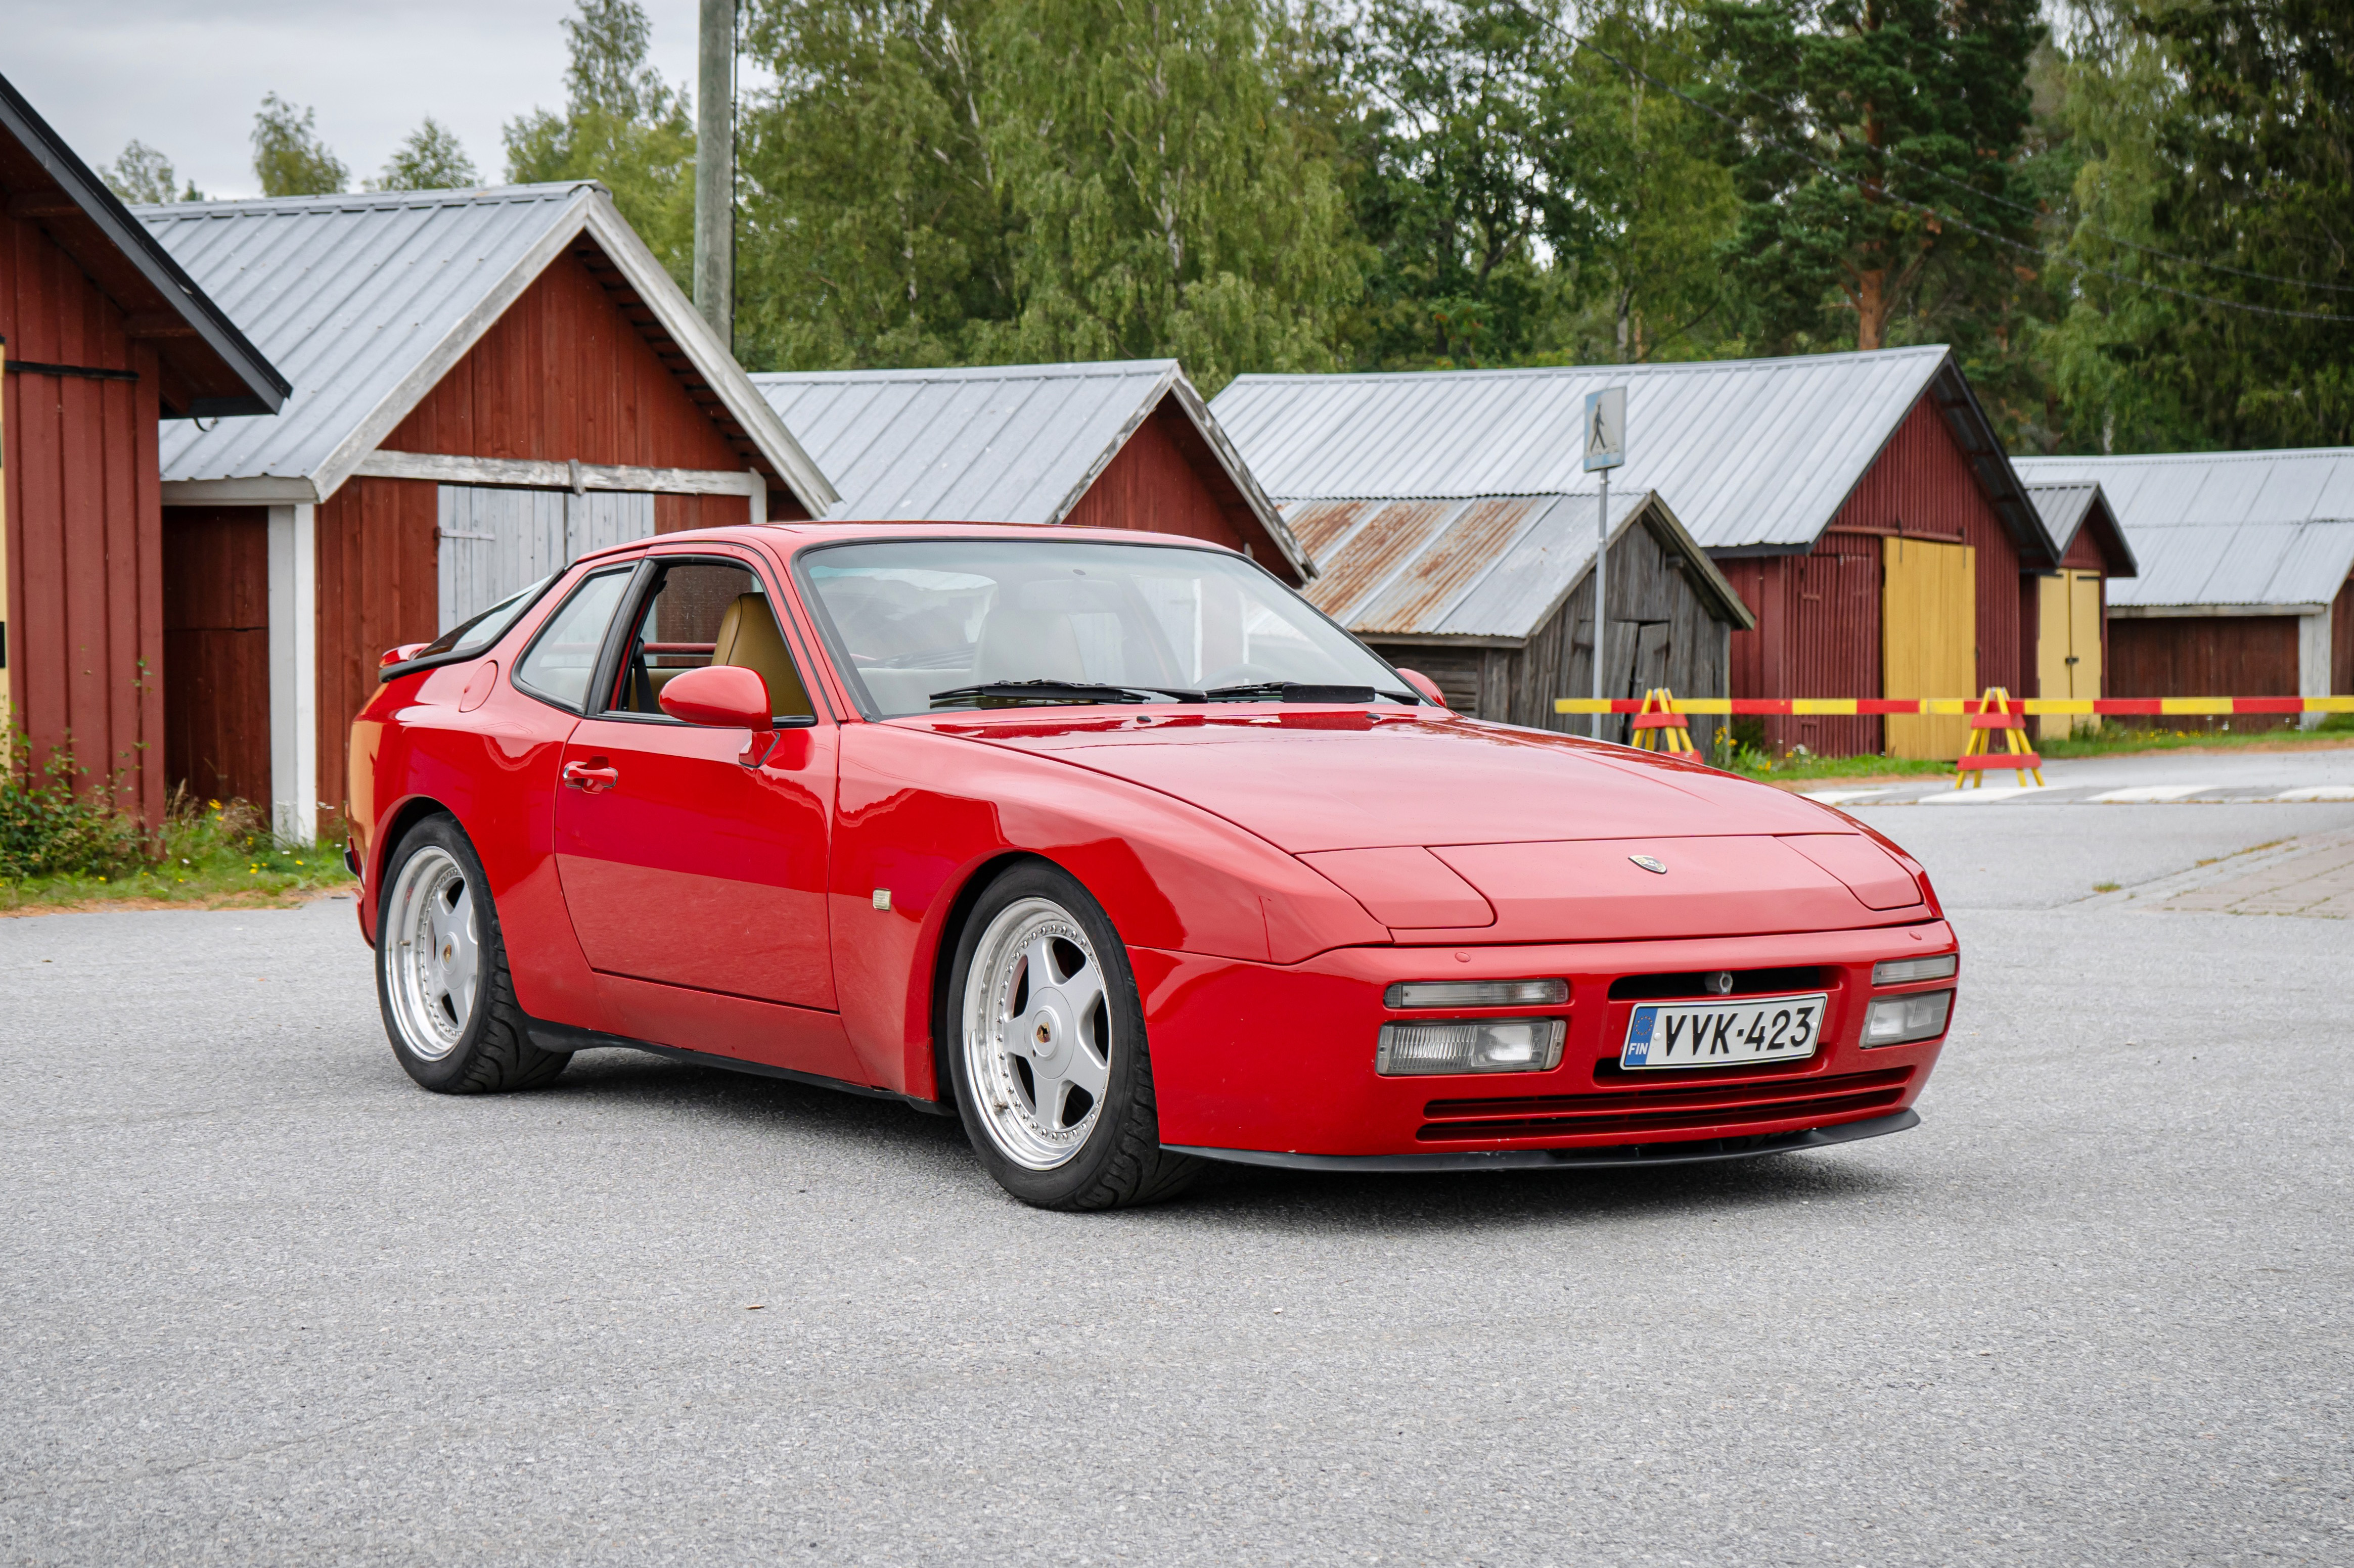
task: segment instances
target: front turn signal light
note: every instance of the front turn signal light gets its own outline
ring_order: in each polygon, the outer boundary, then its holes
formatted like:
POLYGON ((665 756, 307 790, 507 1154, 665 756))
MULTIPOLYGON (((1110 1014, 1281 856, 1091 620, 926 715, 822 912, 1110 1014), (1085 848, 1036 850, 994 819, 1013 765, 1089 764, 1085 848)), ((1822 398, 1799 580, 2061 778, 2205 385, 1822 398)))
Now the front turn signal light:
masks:
POLYGON ((1946 1029, 1954 992, 1947 991, 1884 998, 1874 1001, 1867 1012, 1861 1044, 1866 1048, 1910 1043, 1935 1038, 1946 1029))
POLYGON ((1949 978, 1956 974, 1958 955, 1955 952, 1930 957, 1884 960, 1875 963, 1872 983, 1876 988, 1949 978))
POLYGON ((1567 1023, 1560 1018, 1390 1022, 1381 1027, 1376 1055, 1376 1073, 1384 1075, 1418 1075, 1550 1071, 1561 1064, 1567 1023))
POLYGON ((1437 1007, 1544 1006, 1566 1002, 1569 992, 1568 981, 1561 979, 1422 981, 1392 983, 1385 991, 1384 1004, 1391 1009, 1415 1009, 1437 1007))

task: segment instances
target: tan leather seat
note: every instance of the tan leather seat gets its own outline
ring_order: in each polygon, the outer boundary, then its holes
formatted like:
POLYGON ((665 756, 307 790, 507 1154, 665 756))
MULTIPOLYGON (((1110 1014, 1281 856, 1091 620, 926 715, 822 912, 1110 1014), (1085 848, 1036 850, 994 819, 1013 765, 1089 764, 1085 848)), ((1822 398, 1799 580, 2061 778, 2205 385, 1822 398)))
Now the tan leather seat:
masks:
POLYGON ((712 664, 749 668, 761 676, 768 690, 772 715, 779 717, 811 715, 813 707, 765 595, 748 594, 738 596, 725 612, 716 636, 712 664))

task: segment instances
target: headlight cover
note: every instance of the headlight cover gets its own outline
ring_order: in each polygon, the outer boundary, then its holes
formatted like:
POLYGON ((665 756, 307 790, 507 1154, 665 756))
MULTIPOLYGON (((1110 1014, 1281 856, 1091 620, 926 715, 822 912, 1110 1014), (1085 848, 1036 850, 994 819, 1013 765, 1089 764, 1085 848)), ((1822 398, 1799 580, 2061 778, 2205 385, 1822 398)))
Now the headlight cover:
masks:
POLYGON ((1562 979, 1416 981, 1393 983, 1384 993, 1384 1005, 1393 1009, 1495 1007, 1561 1004, 1568 1000, 1569 984, 1562 979))
POLYGON ((1957 972, 1958 953, 1947 953, 1930 957, 1882 960, 1874 965, 1872 984, 1877 988, 1950 978, 1957 972))
POLYGON ((1954 991, 1945 991, 1882 998, 1873 1001, 1866 1015, 1861 1044, 1866 1048, 1893 1045, 1935 1038, 1946 1030, 1954 991))
POLYGON ((1524 1019, 1460 1020, 1384 1023, 1380 1031, 1376 1053, 1376 1073, 1383 1075, 1422 1075, 1551 1071, 1561 1064, 1567 1024, 1560 1018, 1524 1019))

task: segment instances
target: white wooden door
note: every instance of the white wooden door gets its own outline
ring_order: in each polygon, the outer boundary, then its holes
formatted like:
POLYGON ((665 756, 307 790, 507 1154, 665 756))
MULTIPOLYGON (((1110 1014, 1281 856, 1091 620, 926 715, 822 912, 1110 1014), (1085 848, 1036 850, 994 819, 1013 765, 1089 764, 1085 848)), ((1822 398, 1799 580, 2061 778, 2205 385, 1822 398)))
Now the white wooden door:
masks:
POLYGON ((595 491, 583 493, 444 484, 439 488, 438 555, 439 620, 441 631, 456 626, 515 591, 559 569, 586 551, 649 536, 654 532, 654 498, 652 493, 595 491))

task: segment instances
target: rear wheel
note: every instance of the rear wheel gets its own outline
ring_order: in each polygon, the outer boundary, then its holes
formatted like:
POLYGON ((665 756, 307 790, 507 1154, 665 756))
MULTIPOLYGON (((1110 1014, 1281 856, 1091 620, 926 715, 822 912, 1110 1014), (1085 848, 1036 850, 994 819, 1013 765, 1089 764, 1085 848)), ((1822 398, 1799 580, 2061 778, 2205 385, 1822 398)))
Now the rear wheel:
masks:
POLYGON ((1034 1206, 1094 1211, 1156 1201, 1182 1192, 1197 1172, 1199 1161, 1161 1150, 1142 1012, 1124 949, 1108 919, 1081 885, 1058 868, 1034 862, 1007 870, 985 891, 961 932, 951 977, 950 1066, 960 1117, 983 1165, 1011 1194, 1034 1206))
POLYGON ((461 830, 447 815, 435 815, 411 826, 388 858, 377 927, 376 968, 381 1012, 396 1056, 416 1083, 440 1093, 481 1093, 530 1087, 553 1080, 569 1062, 569 1054, 539 1051, 525 1035, 525 1016, 515 1001, 496 911, 478 859, 461 830))

